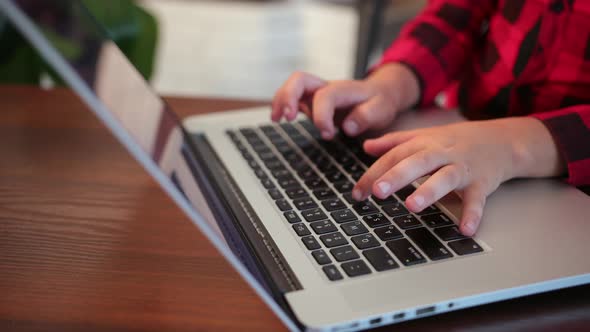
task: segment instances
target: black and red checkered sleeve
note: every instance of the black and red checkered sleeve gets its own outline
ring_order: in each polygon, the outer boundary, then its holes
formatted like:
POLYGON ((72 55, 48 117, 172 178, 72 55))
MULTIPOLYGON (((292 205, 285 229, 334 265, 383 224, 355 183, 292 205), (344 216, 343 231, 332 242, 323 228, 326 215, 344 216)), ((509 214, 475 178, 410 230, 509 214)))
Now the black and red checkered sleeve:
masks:
POLYGON ((577 105, 555 111, 531 114, 531 116, 538 118, 544 123, 552 135, 562 156, 567 163, 568 177, 568 182, 575 186, 585 186, 590 185, 590 105, 577 105))
POLYGON ((426 107, 432 105, 437 94, 447 87, 452 81, 456 80, 466 61, 472 57, 474 43, 482 34, 482 23, 494 12, 496 1, 490 0, 430 0, 424 10, 404 27, 399 37, 385 52, 378 66, 389 63, 396 62, 405 64, 415 73, 418 78, 421 90, 421 96, 418 106, 426 107))

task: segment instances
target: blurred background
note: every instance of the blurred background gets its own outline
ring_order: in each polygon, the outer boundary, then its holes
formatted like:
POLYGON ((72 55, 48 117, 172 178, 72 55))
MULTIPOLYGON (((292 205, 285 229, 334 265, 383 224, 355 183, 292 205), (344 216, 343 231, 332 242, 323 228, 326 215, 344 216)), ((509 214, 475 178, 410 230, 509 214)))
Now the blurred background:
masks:
MULTIPOLYGON (((360 78, 397 35, 402 25, 421 9, 426 0, 122 0, 116 1, 83 0, 130 59, 160 94, 175 95, 232 97, 246 99, 270 99, 278 87, 296 70, 307 71, 328 79, 360 78)), ((38 84, 49 86, 55 84, 50 72, 27 46, 0 22, 0 41, 5 45, 14 45, 0 56, 0 83, 38 84)))

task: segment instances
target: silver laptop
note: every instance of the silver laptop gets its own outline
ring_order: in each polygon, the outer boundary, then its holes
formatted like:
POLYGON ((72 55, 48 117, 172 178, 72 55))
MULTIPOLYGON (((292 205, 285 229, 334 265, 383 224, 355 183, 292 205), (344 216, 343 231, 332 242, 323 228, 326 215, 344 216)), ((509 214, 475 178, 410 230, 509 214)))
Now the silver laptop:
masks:
MULTIPOLYGON (((459 217, 460 198, 452 194, 420 214, 409 213, 402 203, 414 187, 408 186, 386 200, 353 201, 350 196, 351 186, 374 160, 363 153, 358 141, 341 136, 333 141, 322 141, 311 123, 302 117, 291 123, 273 124, 269 122, 269 107, 191 117, 181 123, 161 98, 156 95, 78 1, 0 0, 0 9, 82 99, 230 263, 290 330, 352 331, 405 321, 488 303, 590 282, 590 197, 556 180, 525 180, 506 183, 488 199, 481 228, 474 238, 461 237, 455 225, 459 217)), ((411 112, 397 122, 396 130, 463 120, 457 113, 448 111, 411 112)))

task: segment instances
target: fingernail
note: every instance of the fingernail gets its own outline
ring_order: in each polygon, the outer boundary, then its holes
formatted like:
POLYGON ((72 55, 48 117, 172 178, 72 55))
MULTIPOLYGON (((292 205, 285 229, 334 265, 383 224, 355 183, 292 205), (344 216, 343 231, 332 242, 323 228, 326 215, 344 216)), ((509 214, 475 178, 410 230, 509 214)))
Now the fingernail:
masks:
POLYGON ((362 199, 362 193, 359 189, 355 189, 352 191, 352 195, 353 199, 358 200, 356 201, 361 201, 362 199))
POLYGON ((417 195, 418 196, 414 196, 413 199, 418 208, 422 207, 425 201, 424 197, 417 195))
POLYGON ((358 124, 354 121, 353 120, 349 120, 344 123, 344 129, 348 135, 356 135, 358 132, 359 128, 358 124))
POLYGON ((283 116, 286 118, 290 113, 290 108, 287 106, 286 105, 283 109, 283 116))
POLYGON ((381 192, 382 195, 385 196, 389 194, 391 187, 392 186, 388 183, 384 181, 377 183, 377 185, 378 187, 381 192))
POLYGON ((296 118, 298 113, 298 109, 294 109, 290 111, 292 112, 291 114, 291 118, 294 119, 296 118))
POLYGON ((325 130, 321 132, 322 138, 326 140, 330 139, 331 137, 331 132, 327 130, 325 130))
POLYGON ((471 222, 467 222, 465 225, 466 230, 471 234, 474 234, 475 232, 475 228, 476 226, 474 222, 470 221, 471 222))

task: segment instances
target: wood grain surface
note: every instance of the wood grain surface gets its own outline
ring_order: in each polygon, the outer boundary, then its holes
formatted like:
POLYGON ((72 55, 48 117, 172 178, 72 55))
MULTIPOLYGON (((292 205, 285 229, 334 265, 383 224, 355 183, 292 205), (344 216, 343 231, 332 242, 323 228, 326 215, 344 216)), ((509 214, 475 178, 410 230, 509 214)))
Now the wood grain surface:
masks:
MULTIPOLYGON (((0 92, 0 331, 280 331, 286 329, 141 168, 110 135, 73 93, 65 89, 45 91, 36 88, 3 86, 0 92)), ((470 309, 384 328, 393 331, 549 331, 590 330, 590 285, 470 309)), ((265 104, 256 102, 209 99, 167 98, 179 116, 265 104)))

